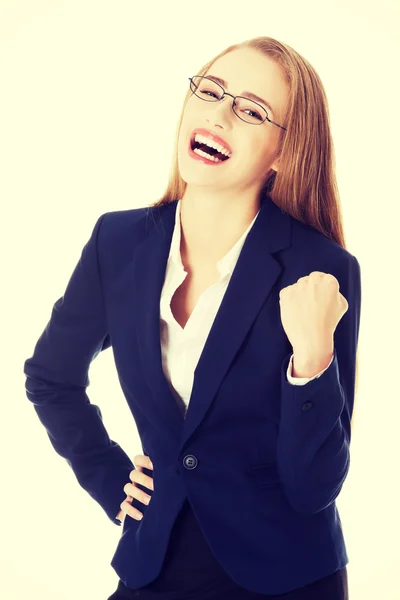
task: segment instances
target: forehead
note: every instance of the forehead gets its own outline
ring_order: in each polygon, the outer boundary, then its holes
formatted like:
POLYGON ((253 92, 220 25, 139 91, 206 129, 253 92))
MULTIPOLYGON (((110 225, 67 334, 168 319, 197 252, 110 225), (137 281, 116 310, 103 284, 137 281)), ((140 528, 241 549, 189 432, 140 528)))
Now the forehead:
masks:
POLYGON ((289 92, 289 87, 282 69, 278 63, 271 58, 252 48, 240 48, 218 58, 209 69, 207 73, 224 79, 228 84, 228 91, 236 95, 241 95, 245 89, 268 101, 274 109, 276 118, 281 118, 285 113, 289 92))

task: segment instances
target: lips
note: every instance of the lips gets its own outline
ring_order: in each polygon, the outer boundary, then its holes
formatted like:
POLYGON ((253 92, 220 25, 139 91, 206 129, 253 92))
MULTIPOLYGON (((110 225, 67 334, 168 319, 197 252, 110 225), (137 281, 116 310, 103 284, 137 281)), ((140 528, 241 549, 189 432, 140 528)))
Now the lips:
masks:
POLYGON ((198 133, 221 145, 227 150, 232 153, 232 150, 229 145, 224 139, 212 132, 204 128, 196 128, 192 133, 191 138, 191 142, 193 142, 194 136, 198 133))

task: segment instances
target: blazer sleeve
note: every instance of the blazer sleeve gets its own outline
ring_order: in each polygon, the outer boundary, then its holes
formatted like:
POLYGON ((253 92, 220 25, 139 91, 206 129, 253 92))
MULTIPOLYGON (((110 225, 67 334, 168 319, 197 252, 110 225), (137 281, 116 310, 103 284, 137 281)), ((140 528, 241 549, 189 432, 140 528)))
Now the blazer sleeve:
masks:
POLYGON ((129 480, 129 474, 135 467, 123 449, 109 437, 104 425, 100 408, 91 402, 86 392, 89 382, 88 373, 90 364, 99 353, 111 345, 104 306, 97 250, 98 238, 106 213, 99 217, 70 278, 63 296, 58 299, 53 306, 50 319, 35 346, 32 356, 25 361, 24 368, 26 393, 47 433, 51 443, 56 452, 65 459, 73 471, 79 483, 104 510, 113 523, 120 525, 116 517, 120 509, 120 505, 126 498, 123 488, 129 480))
POLYGON ((338 279, 340 291, 348 302, 348 309, 339 322, 334 333, 334 351, 333 360, 320 376, 309 381, 306 385, 292 385, 287 379, 287 370, 292 352, 283 359, 281 370, 281 411, 277 447, 277 466, 286 495, 294 510, 302 514, 314 514, 326 508, 335 501, 342 487, 350 466, 350 446, 351 434, 350 425, 354 402, 356 354, 358 342, 361 308, 361 280, 360 265, 354 256, 349 253, 329 271, 338 279))

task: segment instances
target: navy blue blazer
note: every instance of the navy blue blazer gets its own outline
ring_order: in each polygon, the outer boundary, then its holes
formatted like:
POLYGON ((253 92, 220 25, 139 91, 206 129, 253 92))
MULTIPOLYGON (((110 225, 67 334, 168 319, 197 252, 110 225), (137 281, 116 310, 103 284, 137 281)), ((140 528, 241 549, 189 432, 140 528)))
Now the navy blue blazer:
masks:
POLYGON ((123 489, 134 465, 119 444, 109 438, 99 406, 90 402, 86 392, 90 364, 100 352, 111 346, 121 387, 138 429, 144 453, 150 457, 155 469, 143 471, 154 478, 154 492, 143 487, 152 497, 148 507, 135 499, 131 503, 145 515, 140 522, 127 515, 111 565, 125 585, 134 589, 148 584, 159 575, 174 520, 187 496, 216 557, 235 582, 257 593, 277 594, 306 585, 345 566, 348 562, 340 518, 335 503, 350 467, 350 422, 353 408, 355 381, 355 362, 360 320, 361 292, 360 267, 356 258, 340 245, 282 211, 267 196, 262 201, 260 213, 248 235, 194 373, 194 384, 185 420, 162 371, 159 304, 171 242, 177 201, 165 206, 106 212, 99 217, 63 294, 55 303, 48 323, 37 342, 32 356, 25 361, 26 392, 57 453, 66 459, 81 486, 96 500, 113 522, 126 495, 123 489), (334 334, 334 360, 324 374, 301 387, 289 384, 285 375, 292 349, 280 320, 279 291, 315 270, 334 274, 349 305, 334 334))

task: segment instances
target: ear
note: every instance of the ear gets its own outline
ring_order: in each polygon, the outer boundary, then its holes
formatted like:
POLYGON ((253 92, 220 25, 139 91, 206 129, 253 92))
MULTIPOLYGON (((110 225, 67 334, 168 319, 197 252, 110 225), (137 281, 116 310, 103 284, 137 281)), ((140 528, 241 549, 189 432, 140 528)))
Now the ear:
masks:
POLYGON ((279 170, 279 167, 280 157, 279 157, 271 164, 270 169, 274 169, 272 170, 277 171, 279 170))

